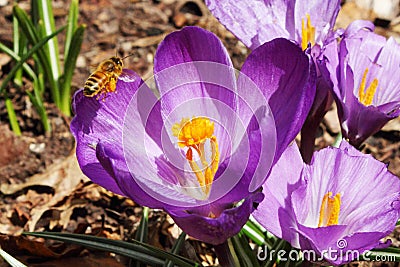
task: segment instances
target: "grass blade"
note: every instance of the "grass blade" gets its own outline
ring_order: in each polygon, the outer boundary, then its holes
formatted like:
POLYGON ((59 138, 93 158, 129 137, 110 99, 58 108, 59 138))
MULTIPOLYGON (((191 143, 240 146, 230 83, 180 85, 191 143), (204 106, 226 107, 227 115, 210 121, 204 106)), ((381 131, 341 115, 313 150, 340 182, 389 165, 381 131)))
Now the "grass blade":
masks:
POLYGON ((34 94, 28 91, 26 92, 39 115, 43 126, 45 131, 47 132, 51 132, 51 126, 48 119, 47 115, 46 110, 40 97, 38 97, 36 92, 39 90, 37 88, 40 86, 38 80, 35 80, 34 83, 34 94))
POLYGON ((143 207, 143 214, 134 239, 140 242, 145 242, 146 244, 148 237, 148 218, 149 208, 147 207, 143 207))
MULTIPOLYGON (((22 53, 20 45, 22 45, 22 40, 20 37, 19 26, 17 18, 14 15, 12 20, 13 22, 13 51, 18 54, 20 54, 21 51, 22 53)), ((22 69, 19 69, 16 73, 14 77, 14 83, 18 86, 22 86, 22 69)))
POLYGON ((0 94, 4 90, 8 83, 12 78, 17 70, 24 64, 26 60, 32 56, 35 53, 50 39, 54 36, 61 32, 63 29, 64 31, 65 26, 59 29, 45 38, 41 40, 26 53, 21 59, 11 70, 3 81, 0 87, 0 94))
POLYGON ((166 259, 170 259, 175 264, 182 267, 186 267, 199 266, 199 264, 180 256, 169 253, 157 248, 141 242, 134 240, 127 242, 109 239, 100 237, 78 234, 62 233, 40 232, 25 232, 22 234, 45 238, 48 238, 64 242, 72 243, 97 249, 105 251, 112 252, 139 260, 150 265, 162 265, 166 259))
POLYGON ((261 246, 265 244, 266 244, 267 241, 266 241, 264 233, 259 230, 251 221, 248 221, 244 226, 242 230, 241 231, 258 245, 261 246))
MULTIPOLYGON (((0 42, 0 50, 2 51, 11 57, 17 62, 21 60, 21 57, 16 53, 12 50, 0 42)), ((23 63, 22 66, 22 67, 32 79, 35 79, 37 77, 35 73, 32 69, 27 63, 23 63)))
POLYGON ((0 256, 3 257, 4 260, 13 267, 28 267, 16 259, 6 252, 0 247, 0 256))
MULTIPOLYGON (((42 47, 47 41, 56 35, 56 34, 52 35, 52 34, 46 37, 41 39, 37 32, 37 30, 28 16, 25 11, 16 5, 13 8, 13 14, 18 20, 20 26, 23 32, 27 38, 29 42, 33 47, 37 47, 38 44, 41 43, 35 51, 37 54, 41 64, 44 70, 45 74, 50 86, 50 90, 54 103, 60 108, 60 94, 59 85, 58 81, 53 78, 53 74, 48 56, 46 55, 45 51, 42 47), (43 40, 47 38, 46 42, 42 43, 41 40, 43 40), (47 39, 50 36, 51 38, 47 39)), ((34 49, 32 48, 28 53, 29 53, 34 49)), ((65 27, 60 28, 64 29, 65 27)))
POLYGON ((22 133, 21 132, 16 115, 12 102, 8 97, 6 94, 5 98, 5 102, 6 108, 8 114, 9 120, 11 127, 12 131, 14 132, 16 136, 21 136, 22 133))
MULTIPOLYGON (((186 237, 186 233, 184 232, 182 232, 177 240, 173 246, 170 252, 173 254, 174 254, 178 255, 181 248, 184 243, 186 237)), ((175 265, 169 260, 167 260, 164 265, 164 267, 172 267, 175 265)))
POLYGON ((69 12, 67 20, 67 26, 65 39, 64 48, 64 58, 66 59, 68 56, 70 49, 70 45, 71 43, 75 44, 72 40, 76 30, 78 26, 78 20, 79 10, 78 6, 79 4, 78 0, 72 0, 69 8, 69 12))
MULTIPOLYGON (((148 220, 149 208, 147 207, 143 207, 143 214, 139 225, 135 235, 135 240, 136 240, 140 242, 147 243, 148 235, 148 220)), ((146 267, 146 265, 144 265, 139 262, 132 262, 128 265, 131 266, 135 265, 137 267, 146 267)))
POLYGON ((256 257, 254 253, 250 247, 248 242, 245 236, 240 233, 231 238, 233 246, 234 246, 236 253, 238 256, 241 266, 255 267, 259 267, 260 266, 256 257))
MULTIPOLYGON (((27 63, 22 63, 22 69, 32 78, 33 82, 34 95, 27 91, 28 96, 30 97, 31 101, 34 106, 40 117, 45 131, 50 132, 51 128, 44 105, 43 106, 42 95, 44 88, 41 88, 44 86, 31 68, 27 63)), ((6 46, 0 43, 0 50, 1 50, 13 58, 17 62, 21 60, 19 56, 6 46)), ((43 76, 43 74, 39 74, 39 76, 43 76)))
MULTIPOLYGON (((50 34, 55 31, 55 23, 50 0, 37 0, 38 5, 39 17, 39 21, 43 21, 43 27, 44 35, 46 36, 50 34)), ((53 78, 56 81, 58 81, 60 76, 60 65, 58 45, 58 41, 56 36, 52 37, 45 46, 50 64, 51 69, 53 78)))
POLYGON ((71 99, 71 86, 73 74, 75 69, 76 63, 81 47, 83 41, 84 33, 86 25, 81 25, 83 26, 79 26, 72 37, 72 42, 74 45, 70 47, 69 51, 65 59, 64 70, 64 74, 61 80, 62 80, 61 102, 60 109, 65 115, 70 116, 71 114, 71 109, 70 105, 71 99))
MULTIPOLYGON (((266 263, 262 266, 265 267, 271 267, 275 265, 278 259, 278 253, 274 253, 271 255, 266 252, 263 252, 268 254, 264 255, 266 256, 266 263)), ((271 252, 274 251, 276 252, 281 250, 284 249, 287 243, 286 241, 282 239, 278 239, 271 250, 271 252)))
POLYGON ((39 10, 38 1, 36 0, 32 1, 30 1, 31 3, 30 16, 31 14, 31 20, 33 24, 33 25, 37 25, 39 21, 39 10))

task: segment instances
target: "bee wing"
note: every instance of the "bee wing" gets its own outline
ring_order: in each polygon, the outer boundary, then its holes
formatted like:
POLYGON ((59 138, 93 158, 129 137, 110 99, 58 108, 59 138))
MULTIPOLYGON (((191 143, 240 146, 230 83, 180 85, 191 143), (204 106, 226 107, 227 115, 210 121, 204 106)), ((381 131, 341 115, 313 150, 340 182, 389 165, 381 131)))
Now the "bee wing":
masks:
POLYGON ((136 80, 136 77, 131 74, 125 70, 123 70, 123 71, 119 77, 117 78, 120 79, 125 82, 132 82, 136 80))

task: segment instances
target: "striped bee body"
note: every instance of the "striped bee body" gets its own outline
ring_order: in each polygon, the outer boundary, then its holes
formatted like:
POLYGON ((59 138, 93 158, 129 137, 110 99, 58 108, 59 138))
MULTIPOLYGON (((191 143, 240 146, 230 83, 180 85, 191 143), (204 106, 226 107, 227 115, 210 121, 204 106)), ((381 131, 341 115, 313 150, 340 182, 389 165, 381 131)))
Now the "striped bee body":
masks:
POLYGON ((104 96, 103 101, 108 93, 115 92, 116 88, 116 84, 120 75, 121 75, 123 68, 123 63, 121 58, 117 57, 111 57, 111 58, 102 62, 97 68, 89 77, 86 82, 84 86, 83 92, 84 96, 88 97, 92 97, 97 96, 97 100, 102 96, 104 96))
POLYGON ((93 73, 92 73, 87 80, 84 87, 84 91, 83 92, 85 96, 89 97, 93 97, 99 94, 99 93, 103 93, 104 94, 114 92, 116 88, 116 87, 112 85, 118 80, 118 75, 115 74, 111 75, 98 71, 93 73))

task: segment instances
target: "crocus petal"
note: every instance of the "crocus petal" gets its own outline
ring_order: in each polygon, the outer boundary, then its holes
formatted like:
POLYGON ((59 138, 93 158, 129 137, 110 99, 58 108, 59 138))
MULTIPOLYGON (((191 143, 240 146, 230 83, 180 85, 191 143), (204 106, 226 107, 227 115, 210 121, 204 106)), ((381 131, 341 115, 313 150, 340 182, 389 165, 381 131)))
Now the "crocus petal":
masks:
POLYGON ((251 213, 254 209, 254 203, 258 203, 262 200, 263 196, 261 193, 255 193, 246 198, 245 200, 240 206, 233 208, 224 210, 218 217, 214 218, 207 217, 185 211, 181 209, 177 210, 169 209, 167 211, 182 230, 193 237, 208 243, 215 245, 223 243, 230 237, 238 233, 247 221, 251 213))
MULTIPOLYGON (((282 0, 268 1, 250 1, 206 0, 206 4, 212 13, 222 24, 242 41, 249 48, 254 49, 260 45, 277 37, 288 38, 291 36, 286 26, 286 20, 291 20, 293 11, 290 12, 291 7, 282 0)), ((291 27, 293 34, 294 32, 293 23, 291 23, 291 27)))
POLYGON ((356 20, 349 24, 349 25, 344 32, 343 35, 347 37, 351 37, 362 29, 367 29, 374 32, 375 26, 373 23, 373 22, 365 20, 356 20))
POLYGON ((268 178, 263 187, 263 193, 268 201, 262 201, 253 213, 254 218, 274 235, 281 237, 289 242, 295 247, 299 247, 298 235, 293 231, 288 231, 285 229, 296 229, 297 226, 294 214, 290 207, 291 203, 290 197, 293 191, 297 189, 304 181, 300 180, 303 164, 302 159, 296 144, 292 144, 284 152, 278 162, 274 165, 268 178))
POLYGON ((380 130, 389 120, 393 119, 392 116, 386 114, 380 111, 379 107, 371 106, 366 107, 362 104, 353 96, 349 96, 347 103, 341 105, 341 110, 344 110, 345 114, 347 114, 347 118, 343 115, 339 116, 342 126, 342 132, 344 137, 348 139, 354 146, 358 147, 370 136, 374 134, 380 130))
MULTIPOLYGON (((354 225, 359 217, 353 217, 356 211, 363 212, 365 217, 365 205, 372 205, 374 211, 369 212, 369 218, 373 217, 375 212, 384 212, 388 214, 395 212, 394 218, 398 211, 392 210, 391 205, 398 198, 400 186, 399 182, 387 169, 385 164, 375 160, 372 156, 363 154, 346 146, 342 146, 341 149, 332 148, 328 148, 315 152, 313 160, 311 163, 312 168, 309 168, 302 174, 308 177, 312 177, 305 186, 299 188, 292 194, 293 206, 299 220, 307 226, 318 227, 319 211, 324 195, 329 192, 335 194, 340 193, 343 204, 341 208, 339 224, 345 224, 354 225), (387 203, 386 208, 383 204, 382 200, 387 203), (307 204, 307 209, 303 209, 306 202, 307 204), (383 191, 375 190, 379 187, 383 191), (363 177, 363 179, 358 179, 355 177, 363 177), (385 196, 382 196, 382 192, 385 192, 385 196), (335 177, 328 179, 325 177, 335 177), (329 164, 332 162, 336 164, 329 164)), ((375 222, 375 230, 381 230, 375 222)), ((386 229, 390 229, 392 227, 385 225, 386 229)))
POLYGON ((296 36, 295 40, 297 41, 301 40, 302 34, 301 20, 306 21, 306 17, 307 13, 310 16, 311 24, 315 29, 315 43, 320 45, 322 47, 326 42, 326 40, 329 35, 335 24, 338 13, 339 13, 341 1, 339 0, 330 1, 314 0, 309 0, 305 1, 295 1, 294 15, 296 26, 296 36))
POLYGON ((302 36, 302 20, 306 20, 307 15, 310 15, 312 26, 315 27, 315 34, 316 42, 322 46, 334 26, 340 7, 340 0, 330 1, 297 1, 293 0, 289 1, 278 0, 268 1, 232 1, 224 0, 220 1, 214 0, 206 0, 206 4, 212 13, 222 24, 242 41, 249 48, 254 49, 266 42, 276 38, 285 38, 293 40, 300 44, 302 36))
POLYGON ((156 53, 154 66, 155 80, 160 93, 161 110, 166 128, 171 140, 175 140, 170 130, 174 124, 180 122, 183 118, 206 117, 216 122, 215 134, 218 138, 218 143, 225 144, 220 146, 222 156, 228 155, 232 142, 226 132, 231 133, 235 132, 235 128, 240 119, 236 110, 237 95, 235 71, 226 50, 220 40, 212 33, 197 27, 186 27, 181 30, 168 35, 158 48, 156 53), (223 128, 217 126, 223 124, 223 128))
MULTIPOLYGON (((384 103, 395 102, 400 103, 400 90, 399 86, 400 82, 399 70, 400 60, 400 46, 392 36, 387 41, 383 46, 379 54, 379 58, 377 60, 377 64, 382 66, 382 70, 379 77, 377 77, 380 82, 379 86, 382 89, 377 91, 374 99, 377 106, 379 106, 384 103)), ((392 118, 394 116, 391 114, 392 118)))
MULTIPOLYGON (((187 196, 176 190, 177 183, 179 179, 185 180, 188 175, 193 175, 193 173, 188 171, 187 161, 182 153, 171 141, 169 135, 165 132, 171 129, 165 129, 165 124, 162 118, 160 103, 148 87, 142 86, 139 90, 132 98, 129 104, 123 128, 123 150, 119 153, 124 155, 127 166, 132 175, 135 183, 150 196, 167 205, 176 206, 188 206, 196 204, 196 200, 187 196)), ((136 191, 132 191, 133 196, 136 191)))
POLYGON ((358 147, 370 136, 380 130, 386 122, 396 117, 400 114, 400 107, 399 86, 400 78, 396 74, 399 69, 400 60, 399 45, 392 39, 386 40, 385 38, 360 27, 363 23, 358 22, 350 25, 347 32, 341 42, 339 48, 333 43, 328 45, 325 50, 326 66, 322 72, 324 76, 329 75, 334 88, 335 98, 338 108, 338 113, 342 128, 342 132, 344 137, 349 139, 351 144, 358 147), (376 91, 373 93, 373 97, 367 104, 361 98, 362 93, 368 88, 373 81, 377 83, 376 91), (360 94, 360 87, 363 91, 360 94))
POLYGON ((129 170, 124 159, 120 157, 122 149, 122 147, 120 147, 114 142, 105 141, 101 141, 97 144, 96 151, 97 158, 104 169, 106 169, 111 176, 118 185, 123 194, 136 202, 140 205, 144 205, 153 208, 162 208, 166 206, 165 203, 159 201, 153 198, 143 190, 136 182, 129 170))
POLYGON ((99 163, 96 157, 96 152, 95 148, 99 140, 112 140, 116 142, 121 142, 123 121, 126 109, 130 99, 137 89, 143 82, 137 74, 128 70, 123 70, 128 74, 125 76, 130 78, 129 83, 118 79, 117 86, 117 93, 109 94, 104 101, 98 100, 94 97, 93 98, 85 97, 82 90, 76 92, 73 99, 73 109, 76 115, 72 121, 70 127, 77 143, 77 151, 76 151, 78 162, 84 174, 88 176, 92 181, 118 194, 124 195, 118 184, 99 163))
POLYGON ((376 160, 371 156, 363 154, 343 140, 340 148, 325 148, 315 153, 310 165, 303 164, 295 150, 296 146, 290 147, 284 152, 280 160, 272 169, 270 179, 266 181, 264 193, 265 197, 253 215, 266 229, 280 237, 283 237, 295 247, 308 251, 313 250, 318 255, 308 255, 307 259, 314 261, 316 256, 320 260, 322 256, 329 262, 335 264, 345 263, 355 258, 333 258, 339 254, 331 255, 329 250, 338 250, 346 256, 347 251, 355 250, 360 254, 367 250, 377 247, 381 247, 380 239, 388 235, 393 229, 400 214, 400 180, 388 171, 384 164, 376 160), (340 195, 340 210, 337 224, 326 225, 320 225, 320 209, 324 198, 329 193, 333 195, 340 195), (288 173, 287 169, 291 169, 294 164, 296 171, 288 173))
POLYGON ((347 263, 354 260, 364 252, 380 246, 380 239, 386 236, 380 232, 374 232, 356 233, 350 236, 344 236, 343 233, 346 227, 342 225, 336 225, 334 226, 329 226, 329 229, 316 228, 318 229, 301 226, 299 226, 300 240, 300 245, 303 250, 316 252, 315 254, 307 253, 305 255, 309 261, 319 261, 323 258, 322 262, 329 262, 330 264, 339 265, 347 263))
POLYGON ((218 100, 232 108, 235 108, 235 94, 231 93, 235 86, 235 75, 229 55, 222 43, 215 35, 210 32, 198 27, 186 27, 181 30, 170 34, 159 44, 154 61, 154 68, 155 78, 162 97, 163 110, 168 114, 177 106, 189 99, 200 97, 208 97, 218 100), (207 62, 207 64, 196 64, 196 62, 207 62), (218 67, 219 64, 225 65, 225 68, 218 67), (185 64, 183 68, 179 68, 180 64, 185 64), (214 84, 206 83, 211 80, 214 84), (173 69, 165 73, 169 68, 173 69), (176 91, 177 85, 181 85, 176 91), (186 87, 185 83, 190 83, 186 87))
POLYGON ((217 180, 214 185, 215 191, 221 188, 231 188, 231 190, 217 201, 224 203, 231 203, 239 201, 246 197, 249 193, 258 190, 267 178, 274 159, 276 133, 275 131, 273 119, 268 108, 264 106, 259 108, 255 113, 250 121, 245 135, 240 144, 227 163, 223 161, 221 171, 217 173, 217 180))
MULTIPOLYGON (((224 140, 216 133, 221 153, 220 158, 222 164, 226 158, 230 165, 235 167, 243 165, 242 172, 234 173, 228 170, 224 172, 222 167, 217 169, 224 175, 216 174, 209 197, 204 202, 196 192, 200 190, 197 180, 182 150, 174 144, 168 133, 171 129, 161 116, 162 110, 160 103, 151 92, 149 88, 142 86, 138 92, 133 96, 128 108, 123 130, 124 154, 129 169, 134 175, 135 182, 152 197, 172 206, 189 207, 201 205, 219 199, 236 185, 246 167, 246 157, 241 157, 246 152, 237 153, 238 156, 231 156, 230 149, 226 149, 224 140)), ((239 115, 225 106, 225 109, 219 108, 219 113, 231 112, 224 116, 231 119, 239 115)), ((240 200, 249 194, 249 184, 241 196, 233 195, 234 201, 240 200)), ((272 149, 263 153, 270 155, 264 157, 266 164, 270 164, 273 153, 272 149)), ((267 120, 263 125, 274 130, 272 116, 267 116, 272 122, 267 120)), ((273 132, 267 132, 263 137, 274 140, 273 132)), ((211 108, 219 106, 211 103, 211 108)), ((261 178, 266 178, 266 172, 261 178)), ((215 127, 222 127, 216 124, 215 127)), ((258 183, 262 184, 263 180, 258 183)))
MULTIPOLYGON (((313 102, 316 90, 315 83, 315 67, 311 58, 306 55, 298 46, 287 40, 278 38, 263 45, 254 50, 249 56, 243 66, 241 72, 249 77, 262 91, 270 106, 275 120, 277 135, 277 145, 275 161, 278 159, 285 149, 299 132, 309 112, 313 102)), ((238 87, 239 93, 247 89, 240 86, 241 77, 239 76, 238 87)))
POLYGON ((318 76, 316 83, 316 93, 314 101, 306 120, 301 130, 301 138, 300 149, 303 159, 305 163, 310 163, 314 149, 316 133, 321 122, 326 113, 331 107, 334 100, 332 90, 330 85, 323 76, 318 76))

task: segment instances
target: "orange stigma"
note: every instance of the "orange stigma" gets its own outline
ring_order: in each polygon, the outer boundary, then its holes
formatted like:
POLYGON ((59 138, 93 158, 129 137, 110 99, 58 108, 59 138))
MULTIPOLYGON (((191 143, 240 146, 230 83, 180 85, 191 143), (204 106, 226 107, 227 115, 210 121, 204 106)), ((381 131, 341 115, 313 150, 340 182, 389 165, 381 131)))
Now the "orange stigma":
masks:
POLYGON ((188 161, 191 168, 195 174, 199 185, 206 199, 209 195, 216 171, 217 171, 220 157, 219 152, 217 139, 214 135, 214 122, 207 118, 203 117, 196 117, 192 119, 182 119, 181 122, 173 125, 172 130, 173 135, 178 138, 178 145, 182 148, 187 147, 186 158, 188 161), (201 167, 195 162, 193 152, 196 151, 201 163, 201 167), (209 142, 211 146, 211 151, 206 151, 206 142, 209 142))
POLYGON ((308 43, 311 43, 312 47, 315 43, 315 28, 316 27, 312 26, 310 16, 309 14, 306 14, 306 23, 303 18, 302 20, 301 45, 302 49, 304 50, 308 47, 308 43))
POLYGON ((340 209, 341 203, 341 196, 339 193, 332 197, 332 192, 328 192, 328 193, 324 195, 321 205, 320 209, 320 213, 318 227, 323 227, 333 225, 337 225, 339 220, 340 209))
POLYGON ((375 78, 370 84, 368 88, 366 89, 365 90, 366 86, 367 75, 370 69, 366 68, 363 75, 359 88, 359 100, 363 105, 368 106, 372 104, 374 96, 377 90, 378 86, 378 79, 375 78))

